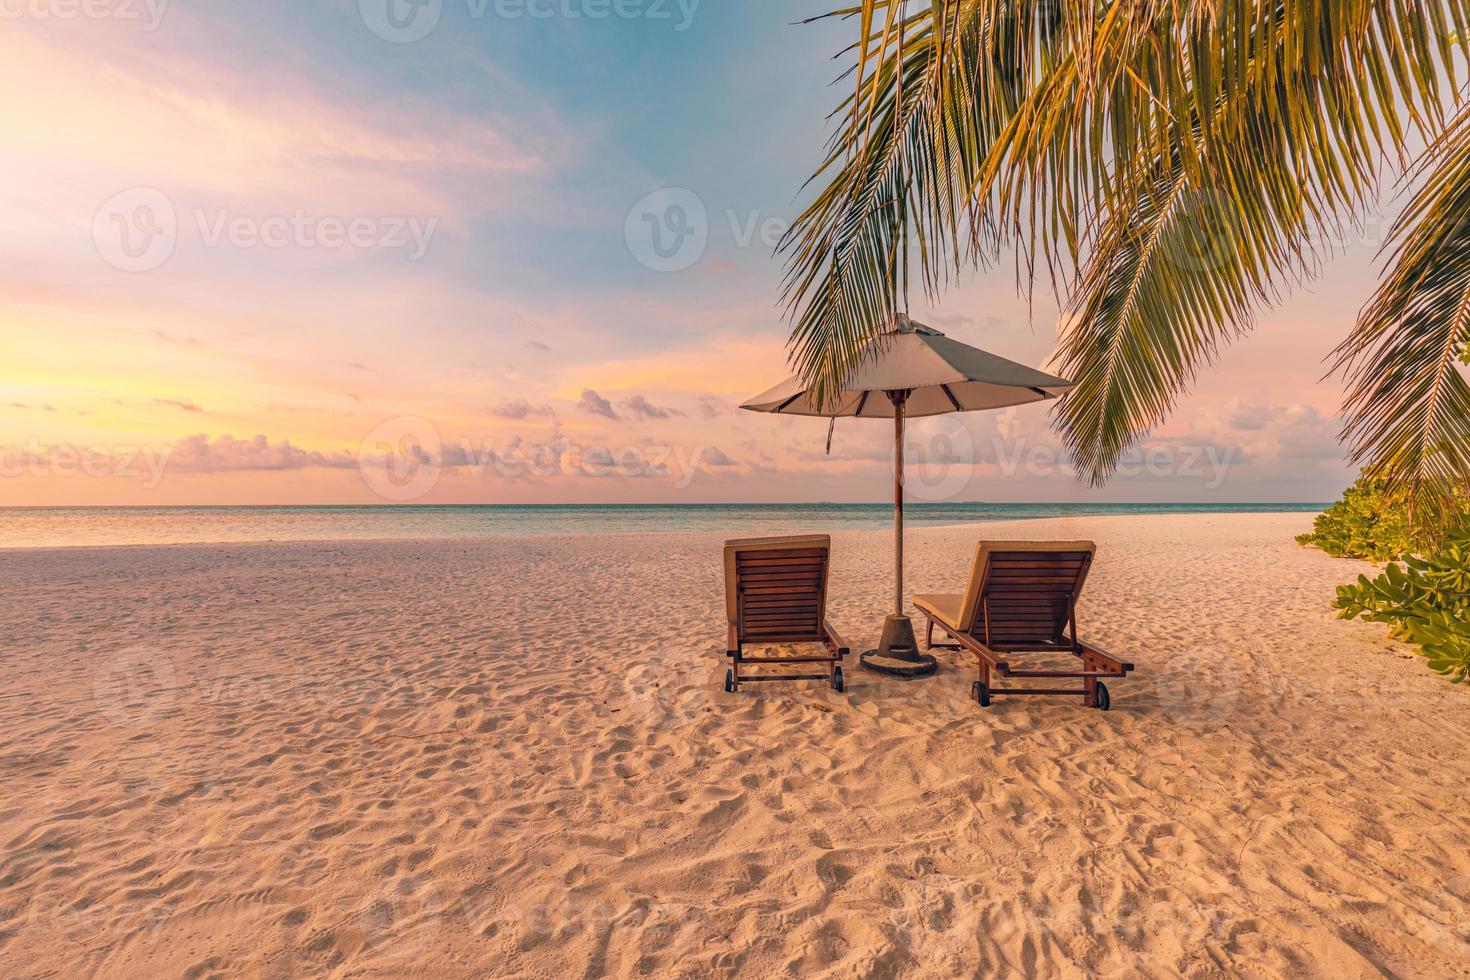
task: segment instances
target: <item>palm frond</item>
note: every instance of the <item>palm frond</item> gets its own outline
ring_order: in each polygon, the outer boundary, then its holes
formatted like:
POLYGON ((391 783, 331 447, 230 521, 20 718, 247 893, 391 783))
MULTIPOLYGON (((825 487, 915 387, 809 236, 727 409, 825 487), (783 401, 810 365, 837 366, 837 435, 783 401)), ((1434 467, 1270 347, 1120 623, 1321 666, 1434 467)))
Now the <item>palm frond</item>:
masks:
POLYGON ((1302 268, 1305 224, 1300 188, 1290 184, 1242 184, 1230 152, 1214 169, 1210 188, 1196 187, 1182 162, 1183 151, 1162 162, 1129 211, 1114 215, 1095 242, 1068 313, 1056 359, 1060 372, 1078 384, 1057 406, 1054 414, 1080 474, 1098 486, 1111 474, 1118 458, 1141 434, 1161 422, 1202 365, 1211 362, 1219 348, 1252 327, 1254 309, 1275 298, 1273 278, 1277 271, 1302 268))
POLYGON ((1353 459, 1393 488, 1407 491, 1412 501, 1432 504, 1431 513, 1451 509, 1458 498, 1454 488, 1470 485, 1470 387, 1460 363, 1470 354, 1470 116, 1467 112, 1426 153, 1418 172, 1424 179, 1389 234, 1393 249, 1386 278, 1363 310, 1353 332, 1337 350, 1335 367, 1348 378, 1344 432, 1353 459))
MULTIPOLYGON (((910 269, 909 247, 917 250, 924 288, 937 291, 964 248, 958 214, 969 206, 964 188, 1000 124, 976 124, 972 118, 978 96, 976 60, 983 45, 974 5, 939 1, 900 20, 891 28, 878 26, 883 3, 864 3, 871 34, 857 43, 857 91, 837 107, 837 128, 827 157, 814 178, 828 181, 796 221, 781 248, 789 254, 785 289, 794 321, 791 343, 792 364, 807 380, 819 402, 842 382, 884 322, 900 308, 910 269)), ((984 227, 984 219, 971 223, 970 231, 984 227)))
POLYGON ((1355 220, 1386 170, 1404 166, 1415 143, 1436 137, 1455 86, 1456 57, 1470 52, 1470 0, 1131 0, 1022 4, 1001 0, 935 0, 911 7, 896 0, 859 0, 840 12, 861 26, 851 54, 856 84, 837 112, 830 154, 813 179, 825 183, 785 240, 792 363, 819 393, 834 389, 904 298, 911 258, 931 298, 965 265, 985 266, 1013 246, 1024 290, 1043 272, 1066 297, 1070 320, 1059 357, 1085 382, 1057 416, 1088 477, 1102 480, 1131 440, 1164 417, 1198 370, 1292 280, 1310 272, 1319 230, 1355 220), (1214 232, 1188 225, 1202 210, 1227 218, 1232 233, 1214 268, 1202 271, 1158 257, 1193 248, 1219 250, 1214 232))

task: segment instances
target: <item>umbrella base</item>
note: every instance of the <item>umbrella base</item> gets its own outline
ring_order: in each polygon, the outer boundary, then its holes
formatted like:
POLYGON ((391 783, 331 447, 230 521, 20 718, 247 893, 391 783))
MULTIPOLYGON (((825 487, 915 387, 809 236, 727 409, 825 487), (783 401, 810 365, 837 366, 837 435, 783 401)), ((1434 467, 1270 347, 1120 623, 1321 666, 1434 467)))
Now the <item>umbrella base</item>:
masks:
POLYGON ((932 655, 920 654, 911 620, 907 616, 891 615, 886 618, 878 648, 864 652, 860 658, 860 664, 865 669, 890 676, 905 678, 915 678, 929 676, 936 672, 938 667, 937 661, 932 655))

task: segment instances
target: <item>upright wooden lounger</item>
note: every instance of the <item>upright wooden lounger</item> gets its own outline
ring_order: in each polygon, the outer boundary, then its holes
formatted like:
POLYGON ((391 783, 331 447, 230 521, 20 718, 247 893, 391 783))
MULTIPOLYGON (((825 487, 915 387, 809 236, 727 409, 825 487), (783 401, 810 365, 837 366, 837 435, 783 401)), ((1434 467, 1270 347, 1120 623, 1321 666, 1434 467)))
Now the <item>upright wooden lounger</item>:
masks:
POLYGON ((826 620, 825 605, 831 542, 828 535, 802 536, 741 539, 726 541, 724 549, 725 586, 728 628, 727 655, 733 660, 725 681, 725 691, 736 692, 743 681, 826 680, 839 692, 845 690, 840 662, 849 651, 826 620), (820 643, 825 650, 810 655, 749 657, 742 652, 745 645, 801 644, 820 643), (765 674, 742 672, 742 665, 827 665, 821 672, 765 674))
POLYGON ((1135 667, 1078 638, 1075 607, 1095 555, 1095 543, 1084 541, 1060 542, 982 541, 977 547, 965 594, 916 595, 912 603, 929 618, 925 644, 932 648, 935 625, 956 642, 945 648, 970 650, 978 659, 979 677, 972 687, 972 695, 984 708, 995 695, 1070 695, 1083 697, 1088 705, 1107 711, 1111 699, 1103 679, 1122 678, 1135 667), (1015 668, 1000 655, 1015 652, 1059 652, 1080 660, 1079 669, 1044 670, 1015 668), (1004 678, 1081 679, 1084 687, 994 687, 995 675, 1004 678))

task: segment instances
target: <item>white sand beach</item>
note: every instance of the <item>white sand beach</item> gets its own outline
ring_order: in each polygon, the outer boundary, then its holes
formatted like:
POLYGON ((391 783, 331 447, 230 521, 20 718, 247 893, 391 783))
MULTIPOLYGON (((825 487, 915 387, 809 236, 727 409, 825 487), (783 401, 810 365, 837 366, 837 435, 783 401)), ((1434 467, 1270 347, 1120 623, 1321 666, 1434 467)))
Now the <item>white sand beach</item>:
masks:
MULTIPOLYGON (((946 651, 938 678, 903 684, 848 667, 845 696, 818 684, 767 684, 725 695, 720 537, 708 534, 85 549, 1 552, 0 972, 9 977, 648 976, 1462 976, 1470 974, 1470 692, 1436 676, 1378 625, 1334 619, 1333 589, 1369 567, 1296 546, 1310 514, 1083 518, 910 531, 908 581, 913 592, 959 590, 977 537, 1094 538, 1100 549, 1080 615, 1084 635, 1138 665, 1105 714, 1066 698, 1007 698, 985 711, 967 699, 974 664, 946 651)), ((879 531, 835 534, 831 620, 855 648, 874 639, 889 597, 892 537, 879 531)))

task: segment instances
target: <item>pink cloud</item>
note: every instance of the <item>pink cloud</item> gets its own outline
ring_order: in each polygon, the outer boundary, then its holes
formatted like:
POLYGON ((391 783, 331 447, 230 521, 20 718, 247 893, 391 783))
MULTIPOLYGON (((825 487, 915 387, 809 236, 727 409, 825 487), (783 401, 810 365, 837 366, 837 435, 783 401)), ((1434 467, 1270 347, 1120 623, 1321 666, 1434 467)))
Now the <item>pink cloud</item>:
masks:
POLYGON ((584 389, 577 406, 586 413, 611 420, 616 420, 618 416, 609 401, 593 389, 584 389))
POLYGON ((708 466, 715 467, 733 467, 737 465, 736 461, 730 457, 716 446, 706 447, 701 455, 701 461, 708 466))
POLYGON ((170 472, 191 473, 211 473, 262 470, 268 471, 297 470, 313 467, 342 468, 355 468, 358 460, 350 453, 325 453, 306 450, 292 445, 288 439, 273 443, 263 434, 247 439, 238 439, 227 434, 212 439, 206 434, 197 434, 175 442, 167 458, 167 466, 170 472))
POLYGON ((622 405, 631 414, 639 418, 661 420, 685 414, 675 409, 658 406, 651 403, 642 395, 636 394, 623 400, 622 405))
POLYGON ((541 405, 533 405, 523 398, 516 398, 503 401, 490 409, 490 414, 500 418, 511 420, 523 420, 534 415, 550 416, 555 414, 549 406, 541 405))
POLYGON ((198 405, 191 401, 179 399, 171 399, 157 398, 153 403, 160 406, 174 408, 191 413, 200 413, 204 410, 198 405))

